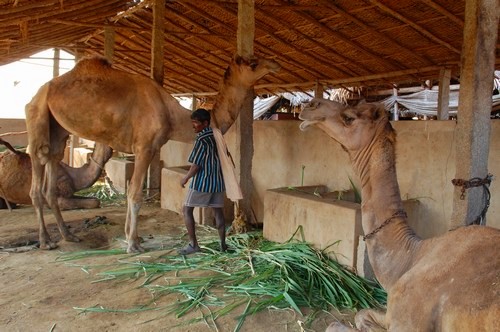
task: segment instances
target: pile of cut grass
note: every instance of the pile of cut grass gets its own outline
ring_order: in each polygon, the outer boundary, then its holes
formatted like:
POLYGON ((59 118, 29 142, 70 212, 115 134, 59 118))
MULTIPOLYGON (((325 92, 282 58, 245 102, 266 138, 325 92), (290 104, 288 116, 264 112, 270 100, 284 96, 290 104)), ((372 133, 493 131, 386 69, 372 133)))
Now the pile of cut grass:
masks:
MULTIPOLYGON (((142 279, 142 286, 150 290, 156 299, 167 294, 180 294, 182 299, 162 309, 181 317, 193 310, 201 310, 201 317, 181 324, 188 324, 202 320, 215 323, 216 319, 231 312, 235 309, 244 306, 244 311, 239 317, 235 330, 239 330, 246 317, 267 308, 290 308, 303 315, 303 308, 310 308, 312 313, 305 321, 311 324, 316 313, 333 309, 354 309, 385 306, 386 294, 377 282, 360 277, 306 242, 290 241, 280 244, 263 239, 261 232, 251 232, 227 237, 227 243, 231 251, 221 254, 218 249, 219 243, 214 237, 200 241, 203 251, 186 257, 175 254, 162 255, 153 262, 119 260, 116 266, 99 273, 100 281, 121 280, 125 278, 142 279)), ((83 253, 70 253, 59 258, 66 261, 100 254, 91 251, 83 253)), ((84 311, 100 312, 123 311, 99 307, 77 309, 84 311)), ((138 308, 125 311, 152 310, 161 309, 150 304, 145 304, 138 308)), ((124 251, 111 250, 108 254, 120 254, 124 251)))

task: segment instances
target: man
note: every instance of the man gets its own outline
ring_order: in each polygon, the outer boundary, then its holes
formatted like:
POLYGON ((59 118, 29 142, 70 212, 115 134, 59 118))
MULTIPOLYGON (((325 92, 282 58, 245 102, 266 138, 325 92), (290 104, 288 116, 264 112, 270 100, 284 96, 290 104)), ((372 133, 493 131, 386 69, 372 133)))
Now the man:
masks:
POLYGON ((185 223, 189 238, 189 244, 185 247, 179 250, 179 254, 186 255, 200 251, 195 232, 195 223, 193 213, 194 207, 212 207, 214 211, 216 226, 219 235, 221 251, 226 251, 227 247, 225 240, 225 222, 223 212, 225 193, 225 186, 213 131, 210 125, 210 113, 204 109, 198 109, 191 114, 192 127, 197 134, 193 149, 188 159, 191 164, 191 166, 186 176, 182 178, 180 183, 183 188, 191 177, 192 179, 183 209, 185 223))

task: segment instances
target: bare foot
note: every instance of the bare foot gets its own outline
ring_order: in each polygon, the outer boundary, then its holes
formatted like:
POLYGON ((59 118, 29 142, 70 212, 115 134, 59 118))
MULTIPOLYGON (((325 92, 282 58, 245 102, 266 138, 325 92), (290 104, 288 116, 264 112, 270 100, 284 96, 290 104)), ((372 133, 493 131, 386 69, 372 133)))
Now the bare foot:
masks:
POLYGON ((193 247, 191 244, 188 244, 187 246, 179 250, 178 249, 179 254, 183 255, 187 255, 195 253, 200 251, 200 247, 198 246, 193 247))

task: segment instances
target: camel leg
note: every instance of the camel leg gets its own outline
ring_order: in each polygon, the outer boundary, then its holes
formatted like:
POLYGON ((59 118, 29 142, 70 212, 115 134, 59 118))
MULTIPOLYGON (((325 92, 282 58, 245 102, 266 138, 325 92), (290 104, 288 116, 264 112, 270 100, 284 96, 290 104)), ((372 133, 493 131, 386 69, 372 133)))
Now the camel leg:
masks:
POLYGON ((30 195, 32 202, 39 224, 39 235, 40 249, 48 250, 52 249, 57 248, 57 244, 54 242, 52 242, 46 228, 44 220, 43 211, 44 206, 45 202, 42 192, 43 192, 44 172, 44 166, 40 164, 38 158, 32 158, 32 182, 30 191, 30 195))
POLYGON ((346 326, 339 322, 334 322, 329 325, 325 332, 354 332, 352 331, 370 332, 387 331, 385 319, 386 315, 383 311, 371 309, 363 309, 358 312, 355 317, 355 323, 357 328, 353 328, 346 326))
POLYGON ((386 312, 384 311, 372 309, 363 309, 356 314, 355 319, 356 326, 359 330, 364 331, 387 331, 386 316, 386 312))
POLYGON ((56 219, 59 231, 62 236, 64 240, 72 242, 78 242, 81 240, 79 238, 69 232, 69 231, 63 220, 62 216, 58 202, 57 193, 57 170, 59 162, 56 158, 51 158, 46 165, 47 177, 47 185, 46 198, 47 202, 51 209, 56 219))
POLYGON ((346 326, 340 322, 334 322, 330 324, 325 331, 326 332, 351 332, 360 331, 357 329, 346 326))
POLYGON ((125 233, 128 244, 127 253, 142 252, 144 251, 140 244, 140 239, 138 235, 138 229, 137 227, 139 210, 140 210, 143 198, 142 188, 148 168, 153 156, 152 150, 151 152, 149 148, 140 152, 136 152, 134 170, 128 190, 127 201, 127 216, 125 226, 125 233))

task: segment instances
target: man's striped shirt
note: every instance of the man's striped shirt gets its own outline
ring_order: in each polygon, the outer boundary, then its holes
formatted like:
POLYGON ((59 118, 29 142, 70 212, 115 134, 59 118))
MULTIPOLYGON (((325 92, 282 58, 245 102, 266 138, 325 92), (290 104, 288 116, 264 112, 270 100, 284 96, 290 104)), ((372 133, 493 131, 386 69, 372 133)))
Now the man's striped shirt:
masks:
POLYGON ((221 192, 225 190, 221 167, 216 144, 211 127, 207 127, 197 134, 193 149, 188 159, 190 163, 200 166, 200 170, 194 175, 190 185, 191 189, 202 192, 221 192))

